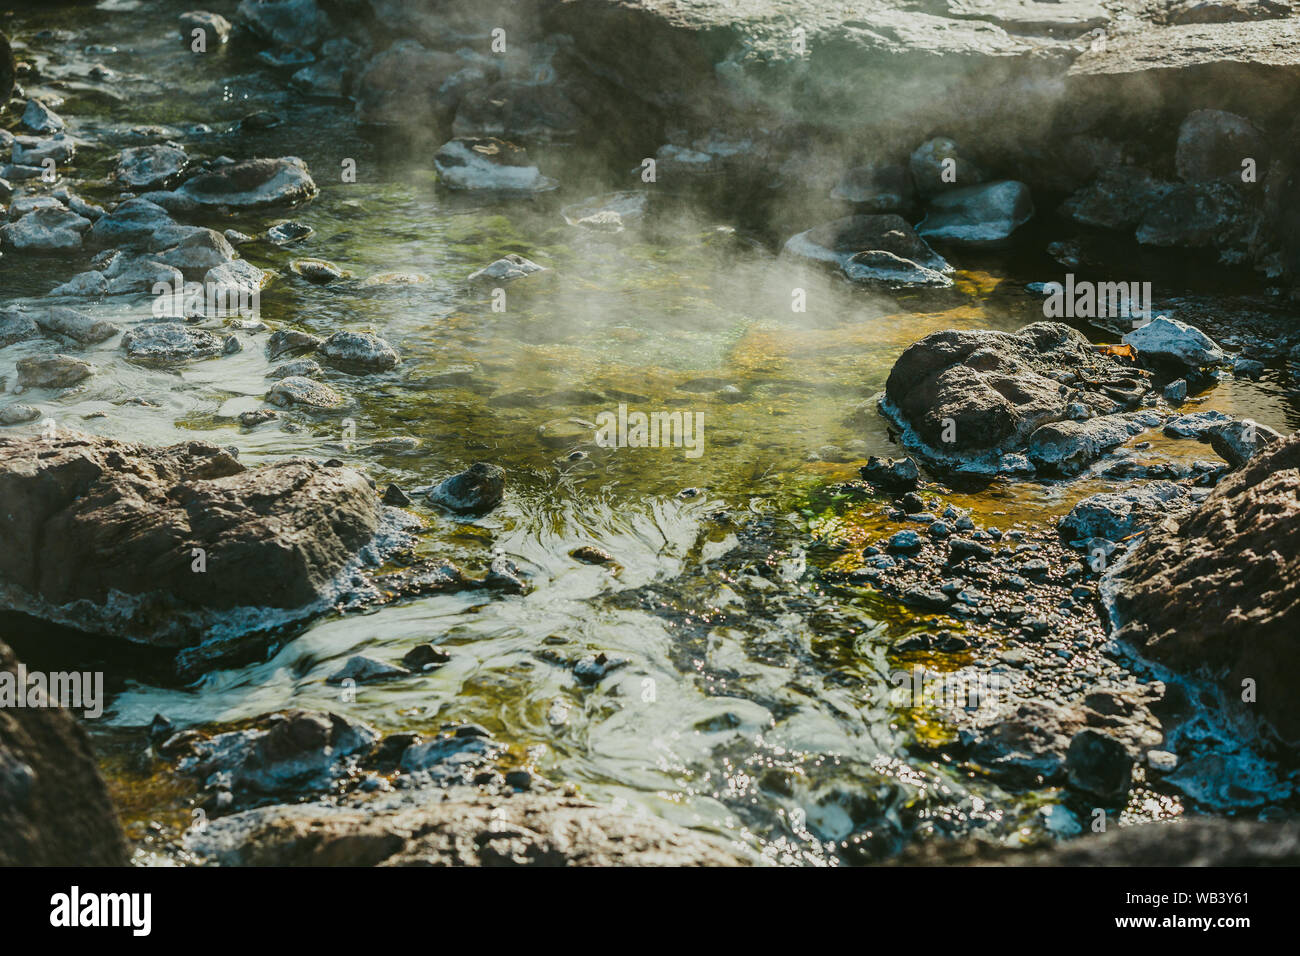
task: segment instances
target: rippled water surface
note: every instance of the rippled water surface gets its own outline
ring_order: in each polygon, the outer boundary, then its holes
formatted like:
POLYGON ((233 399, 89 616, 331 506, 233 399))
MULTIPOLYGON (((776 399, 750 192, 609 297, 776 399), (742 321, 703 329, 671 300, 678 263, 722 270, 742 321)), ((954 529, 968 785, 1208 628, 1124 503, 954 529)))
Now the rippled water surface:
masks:
MULTIPOLYGON (((305 243, 285 249, 246 245, 240 254, 279 275, 262 296, 263 320, 324 335, 339 329, 372 329, 398 347, 404 362, 390 373, 363 377, 325 373, 351 404, 336 415, 285 415, 302 429, 240 428, 237 414, 266 404, 265 332, 244 337, 245 351, 166 372, 125 364, 114 339, 84 354, 100 371, 84 388, 39 403, 57 421, 92 433, 159 444, 195 437, 237 447, 247 464, 295 455, 343 458, 407 489, 431 484, 479 459, 500 463, 509 473, 505 505, 472 523, 414 506, 427 525, 418 549, 479 571, 499 549, 525 570, 534 589, 524 598, 455 594, 318 620, 264 661, 211 673, 190 687, 125 683, 101 732, 129 816, 153 814, 177 795, 113 757, 116 736, 161 712, 182 725, 234 722, 289 705, 337 710, 386 730, 435 728, 448 719, 478 721, 510 745, 513 761, 587 793, 717 831, 783 861, 824 861, 889 852, 890 824, 955 831, 976 823, 1009 836, 1030 835, 1051 792, 1016 795, 909 747, 931 730, 889 704, 887 644, 925 621, 881 598, 825 595, 806 579, 818 487, 854 476, 863 457, 895 450, 881 418, 853 410, 879 392, 899 351, 928 332, 949 327, 1016 328, 1042 315, 1023 283, 1060 278, 1051 259, 950 256, 960 270, 955 290, 918 296, 865 291, 773 256, 772 236, 715 196, 643 184, 632 174, 595 176, 570 147, 538 154, 561 188, 534 200, 465 198, 438 190, 427 152, 361 138, 346 107, 302 101, 268 70, 227 50, 194 57, 176 38, 178 3, 112 2, 88 10, 23 13, 10 29, 52 84, 73 133, 93 140, 74 175, 100 180, 139 124, 161 124, 195 156, 301 155, 322 187, 318 200, 290 214, 316 230, 305 243), (619 405, 705 413, 705 454, 691 459, 680 448, 596 450, 577 462, 544 425, 613 410, 619 405), (450 649, 452 662, 433 674, 361 689, 355 702, 323 680, 358 651, 390 660, 428 640, 450 649), (647 217, 616 236, 567 226, 559 208, 608 190, 648 188, 647 217), (463 277, 512 251, 552 270, 510 286, 504 313, 463 277), (308 256, 335 261, 353 277, 320 287, 293 276, 289 261, 308 256), (572 661, 598 650, 629 662, 591 688, 574 679, 572 661), (257 133, 227 132, 241 116, 265 107, 287 114, 286 125, 257 133), (575 562, 570 549, 594 543, 616 556, 616 570, 575 562), (120 74, 109 84, 74 77, 97 62, 120 74), (841 464, 809 458, 826 444, 845 450, 841 464), (369 447, 399 436, 419 439, 414 450, 369 447), (407 273, 419 281, 366 283, 384 273, 407 273), (807 312, 790 310, 794 288, 807 290, 807 312), (357 161, 357 183, 341 182, 342 162, 357 161)), ((1041 525, 1109 482, 1085 481, 1062 487, 1000 482, 950 499, 1002 527, 1041 525)), ((1228 379, 1201 403, 1290 431, 1300 424, 1298 407, 1271 370, 1260 383, 1228 379)), ((3 298, 40 296, 85 265, 7 257, 0 261, 3 298)), ((92 307, 124 328, 149 318, 151 301, 143 299, 92 307)), ((1213 458, 1206 446, 1154 437, 1158 449, 1181 458, 1213 458)), ((260 234, 274 219, 251 217, 203 224, 260 234)), ((3 351, 0 377, 42 346, 32 341, 3 351)), ((1149 793, 1135 813, 1176 813, 1172 798, 1149 793)), ((104 180, 79 187, 92 200, 117 198, 104 180)))

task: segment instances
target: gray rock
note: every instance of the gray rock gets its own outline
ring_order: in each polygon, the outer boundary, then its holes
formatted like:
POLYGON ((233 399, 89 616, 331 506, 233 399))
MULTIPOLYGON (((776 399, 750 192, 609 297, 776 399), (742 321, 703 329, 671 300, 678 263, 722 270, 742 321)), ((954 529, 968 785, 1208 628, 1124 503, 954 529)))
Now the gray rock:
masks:
POLYGON ((327 678, 327 683, 340 684, 346 679, 361 683, 373 682, 408 676, 412 673, 408 669, 365 655, 358 654, 349 658, 342 667, 327 678))
POLYGON ((53 307, 42 313, 35 313, 37 323, 46 331, 66 337, 84 346, 103 342, 117 334, 119 330, 116 326, 108 322, 90 317, 71 309, 63 307, 53 307))
POLYGON ((322 367, 312 359, 306 358, 300 358, 278 366, 267 373, 267 378, 280 379, 290 376, 315 377, 323 372, 322 367))
POLYGON ((1162 393, 1166 400, 1173 404, 1180 404, 1186 399, 1188 392, 1188 385, 1185 379, 1181 378, 1167 384, 1162 391, 1162 393))
POLYGON ((914 490, 919 480, 919 470, 917 464, 911 458, 905 457, 895 459, 876 456, 871 456, 859 472, 864 479, 893 493, 901 493, 914 490))
POLYGON ((34 99, 29 99, 20 120, 21 125, 31 133, 42 134, 51 134, 56 133, 64 129, 66 125, 61 117, 41 101, 34 99))
POLYGON ((16 222, 0 227, 0 235, 6 245, 18 251, 48 253, 76 252, 82 248, 83 236, 91 227, 90 221, 67 209, 43 207, 32 211, 16 222))
POLYGON ((927 199, 947 191, 969 187, 984 182, 985 174, 979 166, 964 156, 955 142, 945 137, 938 137, 923 144, 911 154, 909 165, 912 178, 920 195, 927 199))
POLYGON ((951 190, 934 197, 930 202, 926 218, 917 226, 917 232, 926 239, 959 245, 980 246, 1001 243, 1007 240, 1016 229, 1033 217, 1034 209, 1028 187, 1019 182, 1005 180, 951 190))
POLYGON ((285 355, 314 351, 320 348, 323 342, 318 336, 292 329, 281 329, 271 333, 266 346, 269 360, 274 361, 285 355))
POLYGON ((1178 320, 1163 316, 1159 316, 1139 328, 1124 335, 1122 341, 1134 347, 1142 358, 1151 361, 1176 363, 1183 366, 1194 368, 1222 363, 1225 358, 1223 351, 1209 336, 1197 329, 1178 320))
POLYGON ((104 273, 107 283, 107 294, 114 295, 152 293, 157 285, 164 285, 173 294, 184 287, 184 278, 180 270, 146 256, 125 255, 116 258, 104 273))
POLYGON ((498 466, 483 462, 476 462, 468 469, 446 479, 428 493, 428 497, 431 502, 456 513, 478 515, 484 514, 498 506, 503 499, 505 484, 505 471, 498 466))
POLYGON ((0 349, 4 347, 39 336, 40 332, 35 320, 24 312, 12 310, 0 311, 0 349))
POLYGON ((235 255, 234 249, 226 240, 222 234, 210 229, 201 229, 185 237, 175 246, 156 255, 156 260, 179 269, 187 280, 196 281, 205 280, 209 272, 232 261, 235 255))
POLYGON ((1066 756, 1065 767, 1069 784, 1073 788, 1111 804, 1122 803, 1132 785, 1132 772, 1134 761, 1124 744, 1114 738, 1092 729, 1084 729, 1072 738, 1066 756))
POLYGON ((505 284, 535 273, 548 270, 522 256, 515 254, 510 254, 467 276, 467 282, 474 283, 501 282, 505 284))
POLYGON ((124 187, 134 190, 159 190, 168 189, 180 181, 189 163, 189 157, 181 148, 165 145, 150 145, 127 148, 120 153, 114 175, 124 187))
POLYGON ((1267 446, 1283 438, 1282 434, 1265 425, 1247 420, 1216 425, 1208 430, 1209 441, 1214 451, 1234 468, 1242 467, 1267 446))
POLYGON ((24 387, 45 388, 67 388, 75 385, 93 374, 93 368, 90 364, 68 356, 52 355, 26 357, 17 361, 17 377, 19 385, 24 387))
POLYGON ((267 394, 267 401, 280 407, 302 407, 312 409, 329 410, 336 409, 347 403, 344 396, 328 385, 300 376, 287 376, 276 383, 267 394))
POLYGON ((883 250, 858 252, 842 265, 842 270, 848 279, 855 282, 872 282, 892 286, 916 286, 946 288, 953 284, 951 279, 941 272, 921 266, 917 263, 883 250))
POLYGON ((202 30, 205 45, 209 51, 228 42, 232 28, 231 23, 222 15, 205 11, 188 11, 179 16, 178 21, 180 36, 185 45, 191 46, 195 39, 194 30, 202 30))
POLYGON ((304 162, 296 157, 274 158, 260 158, 218 166, 192 177, 176 190, 177 194, 204 207, 221 207, 244 210, 296 205, 317 196, 318 189, 304 162))
POLYGON ((1118 542, 1142 531, 1170 517, 1176 517, 1189 511, 1194 504, 1184 486, 1166 481, 1154 481, 1148 484, 1120 492, 1109 492, 1092 495, 1079 502, 1059 521, 1058 528, 1065 541, 1084 541, 1095 538, 1118 542))
POLYGON ((77 275, 67 282, 56 287, 50 291, 49 297, 65 297, 83 299, 100 298, 108 293, 108 280, 101 271, 88 271, 77 275))
POLYGON ((1179 177, 1188 183, 1219 181, 1241 183, 1244 159, 1252 158, 1260 170, 1268 167, 1268 156, 1263 135, 1250 121, 1234 113, 1211 109, 1192 111, 1182 123, 1177 140, 1175 163, 1179 177))
POLYGON ((1245 241, 1252 225, 1252 216, 1240 192, 1235 186, 1222 182, 1199 183, 1173 185, 1163 197, 1145 209, 1135 235, 1141 244, 1163 247, 1196 248, 1229 248, 1245 241))
POLYGON ((397 351, 384 340, 368 332, 339 331, 332 334, 320 344, 318 353, 324 362, 342 370, 360 373, 368 373, 386 371, 396 366, 401 360, 397 351))
POLYGON ((123 248, 153 250, 164 248, 162 241, 177 225, 167 210, 155 203, 141 197, 136 197, 119 204, 113 211, 97 220, 87 234, 86 241, 91 248, 106 249, 119 249, 123 248))
POLYGON ((1231 416, 1216 410, 1189 413, 1174 416, 1165 423, 1163 431, 1166 436, 1178 438, 1194 438, 1208 442, 1210 432, 1218 426, 1231 423, 1235 421, 1231 416))
POLYGON ((903 165, 867 165, 853 168, 844 174, 831 191, 832 198, 855 204, 862 212, 875 213, 893 212, 904 213, 910 210, 915 200, 915 191, 909 170, 903 165))
POLYGON ((221 338, 211 332, 174 322, 145 323, 130 330, 123 336, 122 347, 129 360, 142 364, 162 366, 175 364, 223 354, 223 343, 221 338))
POLYGON ((925 242, 901 216, 890 214, 849 216, 824 224, 791 237, 783 247, 783 254, 838 265, 842 270, 859 252, 884 251, 927 269, 946 274, 952 272, 952 267, 928 246, 925 242))
POLYGON ((1132 435, 1141 430, 1141 426, 1122 416, 1102 416, 1082 421, 1068 420, 1045 424, 1034 431, 1028 439, 1026 452, 1031 462, 1044 473, 1061 475, 1067 477, 1077 475, 1107 451, 1128 441, 1132 435))
POLYGON ((1081 225, 1099 228, 1124 231, 1136 228, 1141 221, 1145 211, 1175 188, 1173 184, 1157 180, 1144 170, 1134 166, 1107 167, 1099 173, 1095 181, 1070 196, 1061 206, 1061 214, 1066 218, 1081 225))
POLYGON ((75 157, 77 149, 76 141, 64 133, 60 133, 50 138, 23 136, 15 137, 12 152, 12 164, 17 167, 36 167, 43 175, 45 160, 53 160, 56 166, 68 163, 75 157))
POLYGON ((452 189, 533 192, 549 188, 555 184, 542 176, 538 168, 529 161, 526 150, 513 144, 493 137, 475 138, 466 137, 451 140, 439 148, 434 157, 434 165, 443 184, 452 189))
POLYGON ((42 413, 38 408, 27 404, 15 403, 0 408, 0 425, 9 426, 24 424, 38 419, 42 413))
POLYGON ((334 34, 334 28, 328 16, 314 0, 241 0, 236 12, 236 23, 245 27, 256 36, 281 47, 315 49, 334 34))

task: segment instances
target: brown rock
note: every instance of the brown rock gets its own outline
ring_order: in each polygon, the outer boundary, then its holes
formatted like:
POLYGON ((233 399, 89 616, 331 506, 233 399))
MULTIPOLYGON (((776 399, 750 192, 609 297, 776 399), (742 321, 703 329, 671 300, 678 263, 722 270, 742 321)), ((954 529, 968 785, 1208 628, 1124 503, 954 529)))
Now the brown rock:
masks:
POLYGON ((1201 673, 1221 682, 1228 702, 1241 702, 1241 680, 1251 677, 1257 684, 1257 704, 1238 703, 1269 721, 1292 745, 1300 741, 1300 713, 1293 704, 1300 687, 1300 547, 1300 433, 1270 444, 1220 484, 1201 506, 1180 522, 1168 521, 1152 530, 1103 580, 1102 587, 1116 634, 1149 657, 1184 673, 1201 673))
POLYGON ((218 630, 226 638, 307 614, 324 604, 336 576, 376 534, 381 508, 363 474, 299 459, 248 470, 224 450, 200 441, 155 449, 86 435, 61 439, 5 438, 0 442, 0 597, 10 607, 83 630, 169 647, 194 646, 218 630))
MULTIPOLYGON (((86 734, 68 712, 58 708, 0 707, 0 866, 46 866, 127 865, 128 855, 125 839, 94 759, 86 734)), ((11 650, 0 642, 0 671, 14 672, 17 662, 11 650)))

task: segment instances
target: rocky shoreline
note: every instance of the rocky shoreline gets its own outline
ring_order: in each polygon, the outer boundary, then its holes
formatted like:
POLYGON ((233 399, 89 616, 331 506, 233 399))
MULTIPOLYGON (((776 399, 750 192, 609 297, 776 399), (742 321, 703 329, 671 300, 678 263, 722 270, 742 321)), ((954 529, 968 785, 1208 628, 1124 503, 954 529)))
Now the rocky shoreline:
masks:
MULTIPOLYGON (((319 0, 243 0, 232 14, 185 12, 174 26, 180 38, 253 50, 272 82, 349 113, 371 137, 424 150, 444 191, 531 200, 557 189, 550 148, 570 146, 642 183, 748 196, 771 214, 755 231, 781 256, 865 290, 933 294, 954 288, 957 255, 1007 248, 1033 230, 1069 277, 1026 291, 1044 300, 1043 318, 1012 331, 946 327, 902 347, 881 393, 855 412, 886 426, 902 457, 867 459, 860 478, 825 488, 870 534, 846 533, 847 521, 802 543, 831 557, 775 568, 787 540, 762 521, 727 526, 742 545, 719 561, 741 605, 768 612, 772 582, 908 608, 914 627, 884 653, 911 693, 958 673, 996 691, 990 700, 941 707, 942 740, 914 731, 910 753, 960 765, 1010 792, 1059 787, 1041 822, 1062 846, 1013 858, 979 840, 902 847, 928 827, 919 819, 877 821, 879 844, 840 847, 851 862, 1125 864, 1149 852, 1179 863, 1297 862, 1293 825, 1202 819, 1128 841, 1081 835, 1101 816, 1119 823, 1133 793, 1161 781, 1213 811, 1288 815, 1296 797, 1295 621, 1300 613, 1300 436, 1195 404, 1220 383, 1300 364, 1300 330, 1285 321, 1300 295, 1300 123, 1300 12, 1288 3, 976 0, 861 1, 833 12, 810 0, 685 5, 667 0, 541 0, 502 4, 319 0), (1114 286, 1066 317, 1046 303, 1115 266, 1095 254, 1110 243, 1176 251, 1247 271, 1270 302, 1254 327, 1114 286), (1103 481, 1049 528, 996 528, 953 503, 963 483, 999 480, 1062 488, 1103 481), (1203 459, 1169 454, 1163 443, 1204 443, 1203 459), (1095 344, 1078 328, 1092 321, 1118 342, 1095 344)), ((244 306, 285 276, 248 261, 307 240, 318 181, 297 155, 228 157, 147 130, 138 146, 71 135, 40 69, 0 34, 0 269, 37 260, 67 273, 41 297, 0 303, 0 347, 40 348, 15 362, 0 437, 0 604, 35 621, 157 651, 181 684, 237 663, 264 660, 314 621, 438 594, 477 594, 485 602, 527 595, 532 576, 494 550, 481 577, 417 548, 429 512, 472 522, 500 509, 512 475, 486 460, 421 487, 381 486, 344 459, 294 456, 245 467, 238 448, 197 441, 162 446, 45 427, 48 404, 106 373, 79 354, 119 338, 115 362, 174 371, 255 351, 266 357, 266 394, 230 419, 241 438, 350 420, 362 382, 395 383, 410 355, 369 326, 316 334, 263 322, 244 306), (153 316, 124 330, 86 305, 152 302, 153 316), (287 216, 253 236, 223 226, 230 216, 287 216), (87 154, 110 170, 102 180, 80 175, 87 154)), ((776 861, 714 834, 604 806, 529 769, 482 725, 452 720, 429 732, 384 732, 338 713, 290 708, 227 727, 178 727, 160 713, 131 757, 179 782, 202 821, 154 848, 182 862, 228 865, 750 865, 776 861)), ((63 711, 0 711, 0 863, 123 863, 127 845, 83 732, 63 711)), ((434 673, 451 658, 427 643, 398 660, 356 653, 326 681, 346 689, 434 673)), ((621 593, 615 603, 691 628, 728 623, 726 610, 692 606, 686 585, 655 583, 621 593)), ((648 195, 618 191, 564 207, 563 222, 582 233, 614 235, 649 215, 648 195)), ((423 281, 404 272, 356 276, 329 260, 302 257, 287 272, 318 287, 387 290, 423 281)), ((513 252, 464 276, 470 289, 544 283, 551 269, 513 252)), ((582 685, 595 686, 627 662, 598 653, 572 659, 546 648, 582 685)), ((566 419, 552 448, 583 462, 582 419, 566 419)), ((376 454, 416 451, 419 439, 396 435, 372 445, 376 454)), ((618 556, 589 545, 574 560, 617 570, 618 556)), ((283 117, 251 112, 237 129, 274 129, 283 117)), ((0 642, 0 671, 15 672, 18 660, 0 642)))

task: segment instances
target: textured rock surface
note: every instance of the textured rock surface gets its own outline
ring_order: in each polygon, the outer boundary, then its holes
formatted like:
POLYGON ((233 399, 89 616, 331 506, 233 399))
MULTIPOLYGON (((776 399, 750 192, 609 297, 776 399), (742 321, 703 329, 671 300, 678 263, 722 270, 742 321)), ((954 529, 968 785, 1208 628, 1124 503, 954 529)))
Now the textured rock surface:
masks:
POLYGON ((191 849, 224 865, 443 866, 733 866, 750 862, 706 836, 673 826, 657 818, 614 811, 577 798, 521 794, 505 799, 466 798, 384 813, 314 807, 272 807, 214 820, 202 833, 190 833, 191 849))
POLYGON ((0 529, 7 546, 0 551, 0 592, 9 606, 90 632, 172 647, 195 645, 220 628, 221 634, 247 632, 310 613, 328 599, 335 577, 372 541, 380 524, 380 505, 365 478, 355 471, 297 459, 248 470, 222 449, 200 442, 154 448, 88 436, 58 439, 0 438, 0 529), (204 571, 195 570, 195 548, 204 551, 204 571))
MULTIPOLYGON (((126 865, 128 857, 125 840, 86 736, 71 714, 59 708, 1 707, 0 712, 0 866, 43 866, 126 865)), ((14 672, 17 662, 11 650, 0 642, 0 671, 14 672)))
POLYGON ((1238 706, 1259 711, 1289 742, 1300 742, 1300 713, 1293 704, 1300 689, 1300 628, 1300 548, 1300 436, 1296 435, 1269 445, 1221 483, 1198 509, 1179 522, 1169 521, 1152 530, 1102 581, 1116 635, 1153 659, 1183 673, 1203 673, 1223 687, 1228 702, 1241 702, 1241 680, 1251 677, 1258 685, 1258 703, 1238 706))

